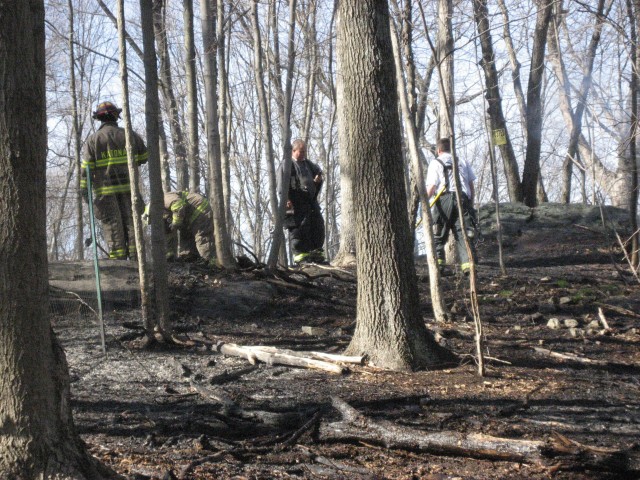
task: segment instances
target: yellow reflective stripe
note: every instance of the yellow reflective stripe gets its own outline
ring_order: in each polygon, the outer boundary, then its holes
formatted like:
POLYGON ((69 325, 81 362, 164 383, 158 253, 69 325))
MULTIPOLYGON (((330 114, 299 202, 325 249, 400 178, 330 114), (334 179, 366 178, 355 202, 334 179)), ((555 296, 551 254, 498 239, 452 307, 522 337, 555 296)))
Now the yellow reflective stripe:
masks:
POLYGON ((109 258, 112 259, 119 259, 126 258, 126 250, 124 249, 114 249, 116 250, 112 250, 109 254, 109 258))
POLYGON ((127 156, 121 157, 114 157, 96 160, 95 165, 96 168, 105 168, 114 165, 124 165, 128 163, 127 156))
POLYGON ((469 263, 462 263, 461 265, 461 269, 463 272, 469 270, 471 268, 471 264, 469 263))
POLYGON ((130 192, 130 184, 123 184, 121 185, 106 186, 96 187, 94 190, 96 195, 110 195, 122 193, 126 193, 130 192))
POLYGON ((86 188, 87 186, 87 180, 85 179, 81 179, 80 182, 80 187, 82 188, 86 188))
POLYGON ((183 198, 171 204, 170 209, 173 213, 174 212, 178 210, 186 205, 186 203, 183 198))
POLYGON ((147 160, 148 160, 148 152, 144 152, 146 153, 136 155, 136 159, 137 163, 142 163, 147 160))
POLYGON ((209 203, 205 198, 204 201, 196 208, 194 212, 191 216, 189 220, 188 225, 191 225, 197 218, 200 214, 204 212, 209 205, 209 203))

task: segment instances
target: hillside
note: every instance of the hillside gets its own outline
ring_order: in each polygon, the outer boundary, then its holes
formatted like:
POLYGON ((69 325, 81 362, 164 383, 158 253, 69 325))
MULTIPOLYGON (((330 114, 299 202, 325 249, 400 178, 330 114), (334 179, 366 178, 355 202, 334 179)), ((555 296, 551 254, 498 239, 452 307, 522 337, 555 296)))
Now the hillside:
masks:
MULTIPOLYGON (((347 346, 355 318, 356 283, 352 272, 315 266, 274 279, 257 268, 229 275, 186 264, 171 264, 171 301, 176 331, 191 341, 185 346, 147 351, 139 350, 140 324, 135 302, 135 269, 122 273, 106 300, 107 356, 102 356, 97 327, 87 305, 76 304, 70 296, 52 302, 54 327, 66 349, 71 372, 73 404, 77 428, 93 453, 127 478, 250 479, 292 478, 399 479, 548 479, 624 478, 619 471, 637 469, 626 478, 636 478, 638 465, 623 465, 624 455, 612 455, 608 449, 637 458, 640 427, 639 395, 640 291, 623 260, 614 236, 601 226, 599 209, 546 205, 533 211, 520 205, 503 205, 505 276, 500 275, 491 210, 482 210, 478 295, 487 343, 488 376, 476 376, 472 319, 469 310, 466 279, 453 275, 443 279, 451 320, 437 325, 431 319, 428 282, 423 265, 417 265, 425 320, 440 341, 457 353, 461 362, 454 368, 412 373, 386 372, 371 366, 350 365, 350 373, 340 374, 245 360, 217 352, 218 342, 339 353, 347 346), (381 422, 389 433, 398 425, 425 433, 478 434, 519 441, 555 441, 567 448, 566 458, 540 458, 534 462, 475 458, 454 452, 421 453, 414 442, 387 449, 379 435, 335 430, 341 416, 331 397, 339 397, 373 422, 381 422), (573 442, 602 450, 587 450, 573 442)), ((58 293, 73 290, 74 282, 91 280, 84 274, 61 275, 59 266, 52 266, 58 293)), ((624 233, 625 213, 607 208, 607 218, 624 233)))

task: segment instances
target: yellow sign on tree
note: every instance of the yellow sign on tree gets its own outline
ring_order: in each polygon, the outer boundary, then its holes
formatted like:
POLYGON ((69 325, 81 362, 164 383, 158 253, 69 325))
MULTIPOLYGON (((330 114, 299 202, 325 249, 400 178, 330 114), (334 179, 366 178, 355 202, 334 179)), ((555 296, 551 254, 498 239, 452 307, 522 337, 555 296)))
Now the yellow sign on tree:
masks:
POLYGON ((494 130, 493 131, 493 142, 495 146, 505 145, 507 143, 506 140, 506 133, 504 129, 496 129, 494 130))

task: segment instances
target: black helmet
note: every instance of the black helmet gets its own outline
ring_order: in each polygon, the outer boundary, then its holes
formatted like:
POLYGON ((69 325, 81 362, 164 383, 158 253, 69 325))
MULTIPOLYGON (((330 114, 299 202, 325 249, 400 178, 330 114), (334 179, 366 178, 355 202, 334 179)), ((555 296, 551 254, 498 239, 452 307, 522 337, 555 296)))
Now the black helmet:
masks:
POLYGON ((101 103, 97 106, 96 110, 93 114, 93 118, 102 121, 114 121, 118 120, 122 109, 118 108, 114 103, 107 101, 101 103))

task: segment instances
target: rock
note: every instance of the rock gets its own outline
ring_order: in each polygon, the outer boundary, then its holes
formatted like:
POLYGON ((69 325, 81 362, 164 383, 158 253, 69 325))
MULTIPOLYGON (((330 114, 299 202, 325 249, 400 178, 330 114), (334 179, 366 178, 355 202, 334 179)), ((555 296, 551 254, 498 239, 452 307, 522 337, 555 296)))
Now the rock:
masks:
POLYGON ((512 328, 516 331, 521 331, 522 329, 523 328, 519 325, 517 325, 512 328))
POLYGON ((570 327, 569 329, 569 333, 571 337, 576 338, 584 335, 584 330, 580 329, 581 328, 570 327))
POLYGON ((310 326, 303 326, 302 329, 303 333, 310 335, 317 336, 321 336, 326 334, 326 330, 322 328, 310 326))
POLYGON ((600 322, 597 320, 593 320, 587 325, 587 329, 588 328, 596 330, 600 328, 600 322))
POLYGON ((558 302, 561 305, 566 305, 572 302, 572 300, 570 297, 564 296, 565 297, 561 297, 558 302))
POLYGON ((547 323, 547 327, 551 329, 557 329, 561 328, 561 324, 559 319, 557 318, 551 318, 547 323))
POLYGON ((573 319, 565 319, 563 322, 565 327, 570 328, 575 328, 579 326, 579 322, 577 320, 573 319))
POLYGON ((546 276, 542 278, 541 277, 540 282, 545 283, 547 283, 551 281, 551 277, 547 276, 546 276))

